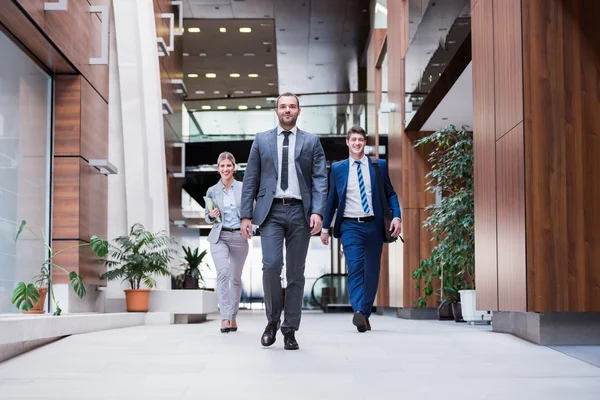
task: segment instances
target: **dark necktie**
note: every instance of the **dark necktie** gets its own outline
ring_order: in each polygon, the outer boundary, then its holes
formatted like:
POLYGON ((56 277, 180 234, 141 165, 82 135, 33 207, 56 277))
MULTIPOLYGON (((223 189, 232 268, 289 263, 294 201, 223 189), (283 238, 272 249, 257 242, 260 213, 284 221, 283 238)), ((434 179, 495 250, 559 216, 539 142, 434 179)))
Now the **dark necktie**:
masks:
POLYGON ((282 131, 284 138, 282 149, 282 160, 281 181, 280 186, 283 191, 287 190, 288 186, 288 172, 289 166, 288 168, 289 146, 289 135, 293 132, 287 131, 282 131))

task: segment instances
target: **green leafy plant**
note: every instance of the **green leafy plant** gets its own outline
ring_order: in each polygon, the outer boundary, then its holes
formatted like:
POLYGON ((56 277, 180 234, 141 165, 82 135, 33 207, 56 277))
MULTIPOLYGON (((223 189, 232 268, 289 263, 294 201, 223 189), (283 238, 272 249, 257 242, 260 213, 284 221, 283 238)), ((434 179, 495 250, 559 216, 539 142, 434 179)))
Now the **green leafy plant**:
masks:
POLYGON ((132 289, 140 289, 142 284, 149 288, 153 288, 156 282, 153 276, 170 276, 169 265, 176 252, 174 248, 176 241, 163 231, 156 233, 149 232, 140 224, 133 224, 129 234, 118 237, 108 244, 108 253, 104 261, 108 267, 108 271, 102 275, 102 279, 127 281, 132 289))
POLYGON ((180 289, 184 288, 189 289, 195 289, 200 287, 200 283, 204 288, 204 279, 202 275, 201 267, 204 266, 209 267, 203 260, 209 251, 205 250, 200 253, 198 247, 192 251, 190 247, 182 246, 184 254, 182 266, 183 268, 183 272, 175 277, 175 288, 180 289))
POLYGON ((427 191, 434 192, 440 190, 443 195, 440 204, 434 204, 427 207, 429 215, 423 226, 428 231, 432 233, 432 238, 437 244, 433 249, 429 258, 421 261, 418 269, 413 272, 413 277, 416 281, 416 287, 420 291, 423 283, 423 294, 414 303, 419 307, 425 307, 428 298, 434 294, 433 283, 436 278, 441 278, 441 302, 451 302, 460 301, 458 290, 470 289, 474 280, 474 186, 473 163, 473 142, 472 133, 467 131, 464 126, 459 130, 453 125, 449 125, 416 142, 415 146, 431 145, 434 149, 430 152, 428 160, 431 164, 431 171, 426 175, 430 179, 427 185, 427 191))
POLYGON ((86 289, 83 282, 83 278, 75 272, 70 272, 55 263, 54 260, 57 256, 71 249, 86 246, 91 246, 95 254, 100 257, 104 257, 108 249, 108 244, 106 240, 101 239, 94 235, 91 239, 90 243, 84 243, 68 247, 55 252, 48 242, 43 232, 41 238, 31 229, 27 226, 27 222, 23 220, 20 225, 15 237, 16 242, 25 229, 42 241, 47 250, 48 257, 42 264, 40 268, 40 273, 33 278, 33 282, 19 282, 14 289, 11 301, 19 310, 28 311, 32 309, 40 300, 41 295, 39 289, 48 288, 51 294, 51 298, 55 302, 56 308, 54 315, 61 315, 62 311, 55 298, 52 286, 52 269, 55 268, 59 269, 68 275, 71 286, 79 298, 83 298, 86 294, 86 289))

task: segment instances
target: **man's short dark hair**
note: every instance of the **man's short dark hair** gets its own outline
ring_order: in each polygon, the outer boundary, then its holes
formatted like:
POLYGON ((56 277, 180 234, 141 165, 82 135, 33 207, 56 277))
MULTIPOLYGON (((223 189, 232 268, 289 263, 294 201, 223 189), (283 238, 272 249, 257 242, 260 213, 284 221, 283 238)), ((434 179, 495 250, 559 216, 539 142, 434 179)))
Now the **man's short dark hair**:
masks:
POLYGON ((351 135, 354 134, 358 134, 362 135, 365 140, 367 135, 363 128, 359 126, 352 126, 347 133, 347 139, 350 139, 351 135))
POLYGON ((279 99, 282 97, 293 97, 296 99, 298 108, 300 108, 299 100, 298 96, 290 92, 286 92, 278 96, 277 100, 276 105, 278 108, 279 99))

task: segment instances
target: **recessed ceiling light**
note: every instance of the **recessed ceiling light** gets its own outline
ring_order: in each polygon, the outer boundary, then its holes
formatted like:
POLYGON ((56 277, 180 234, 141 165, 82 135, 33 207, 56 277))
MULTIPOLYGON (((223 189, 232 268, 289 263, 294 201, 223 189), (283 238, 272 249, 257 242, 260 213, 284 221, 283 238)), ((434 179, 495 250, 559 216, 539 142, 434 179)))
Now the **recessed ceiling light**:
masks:
POLYGON ((244 56, 249 56, 247 57, 255 56, 255 53, 244 53, 244 56))
POLYGON ((232 78, 239 78, 240 76, 240 74, 238 73, 231 73, 229 76, 232 78))
POLYGON ((206 73, 206 78, 216 78, 216 74, 214 73, 206 73))
POLYGON ((193 112, 191 113, 198 111, 195 109, 191 109, 187 111, 191 112, 193 112))
POLYGON ((188 32, 191 33, 198 33, 200 32, 200 28, 194 27, 190 28, 188 28, 188 32))
POLYGON ((258 78, 259 75, 255 73, 252 73, 247 75, 249 76, 247 77, 252 78, 258 78))
POLYGON ((199 90, 201 91, 195 91, 196 94, 205 94, 205 91, 199 90))
POLYGON ((192 78, 197 78, 198 76, 198 74, 192 73, 187 75, 189 76, 187 77, 192 78))
POLYGON ((259 105, 256 105, 255 107, 256 109, 260 109, 263 108, 259 105))
POLYGON ((267 23, 261 23, 260 26, 263 27, 268 27, 271 25, 267 23))
POLYGON ((214 94, 220 94, 220 91, 216 90, 218 91, 214 91, 214 94))
POLYGON ((265 67, 272 67, 275 65, 273 64, 265 64, 265 67))
POLYGON ((189 53, 183 53, 183 56, 189 56, 189 53))
POLYGON ((269 41, 265 41, 264 40, 263 45, 272 45, 273 43, 269 41))
POLYGON ((223 33, 227 32, 227 29, 224 27, 222 27, 218 30, 223 33))
POLYGON ((234 90, 234 94, 244 94, 244 91, 240 90, 236 90, 235 92, 234 90))
POLYGON ((224 53, 226 54, 224 55, 229 57, 234 55, 231 53, 224 53))
POLYGON ((271 86, 275 86, 275 83, 269 82, 268 85, 271 86))
POLYGON ((239 29, 240 33, 250 33, 252 31, 251 28, 247 27, 242 27, 240 28, 239 29))
POLYGON ((225 106, 218 106, 217 109, 222 110, 224 110, 228 108, 225 106))
POLYGON ((203 105, 201 108, 204 110, 210 110, 211 108, 211 106, 209 105, 203 105))
POLYGON ((208 54, 205 53, 199 53, 199 56, 204 57, 208 54))
POLYGON ((250 92, 253 94, 261 94, 261 91, 259 90, 254 90, 250 92))
POLYGON ((248 106, 244 105, 239 105, 238 108, 240 110, 247 110, 248 108, 248 106))

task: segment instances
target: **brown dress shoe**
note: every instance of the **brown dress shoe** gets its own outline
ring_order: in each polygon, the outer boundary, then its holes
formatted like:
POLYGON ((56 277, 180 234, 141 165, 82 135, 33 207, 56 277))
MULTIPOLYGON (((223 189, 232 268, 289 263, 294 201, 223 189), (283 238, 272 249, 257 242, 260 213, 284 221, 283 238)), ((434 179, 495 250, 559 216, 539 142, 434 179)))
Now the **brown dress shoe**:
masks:
POLYGON ((288 332, 284 333, 284 349, 287 350, 298 350, 299 346, 295 338, 295 334, 294 331, 290 331, 292 332, 288 332))
POLYGON ((276 340, 277 324, 272 323, 268 323, 266 327, 262 336, 261 337, 261 344, 266 347, 270 346, 274 344, 276 340))
POLYGON ((371 331, 371 326, 368 318, 365 318, 366 327, 367 331, 371 331))

